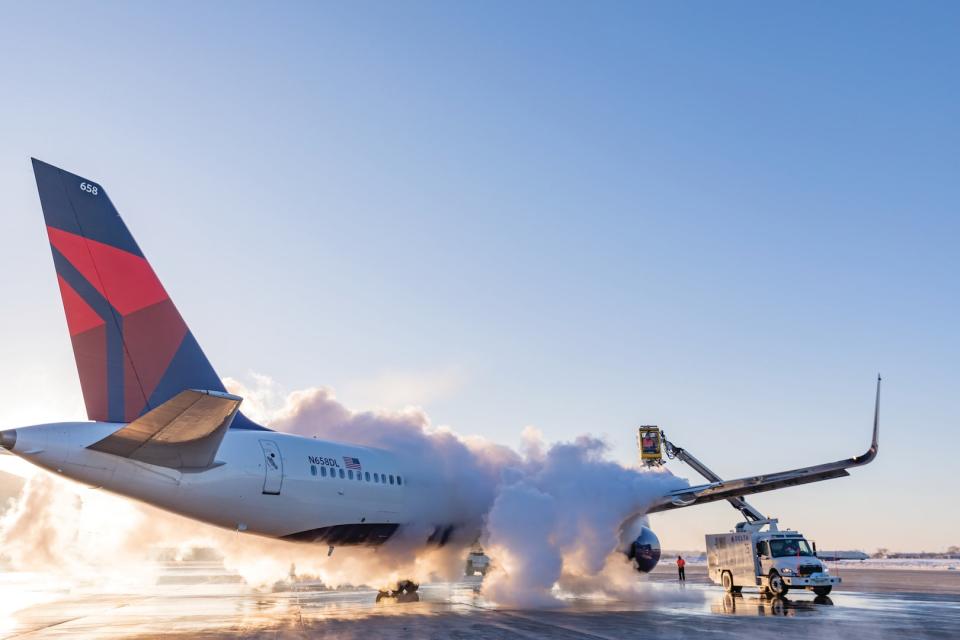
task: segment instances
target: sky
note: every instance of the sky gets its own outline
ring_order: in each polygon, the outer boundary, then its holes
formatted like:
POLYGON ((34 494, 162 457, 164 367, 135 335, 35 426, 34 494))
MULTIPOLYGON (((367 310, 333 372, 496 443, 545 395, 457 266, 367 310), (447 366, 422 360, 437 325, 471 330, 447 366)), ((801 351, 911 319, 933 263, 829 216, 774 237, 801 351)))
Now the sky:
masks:
MULTIPOLYGON (((219 373, 252 383, 266 375, 280 391, 327 385, 351 409, 424 407, 435 424, 516 446, 526 425, 555 442, 587 433, 605 436, 615 460, 636 462, 635 427, 654 423, 726 478, 781 470, 849 457, 868 447, 876 374, 884 373, 880 456, 851 477, 758 496, 751 502, 829 548, 940 550, 960 542, 955 463, 960 441, 960 300, 960 83, 959 5, 947 2, 518 3, 22 3, 6 2, 0 27, 0 291, 0 426, 83 418, 82 402, 29 160, 31 155, 102 183, 219 373)), ((667 549, 702 548, 703 534, 729 530, 740 516, 724 503, 655 515, 651 523, 667 549)), ((697 481, 692 471, 673 461, 673 471, 697 481)))

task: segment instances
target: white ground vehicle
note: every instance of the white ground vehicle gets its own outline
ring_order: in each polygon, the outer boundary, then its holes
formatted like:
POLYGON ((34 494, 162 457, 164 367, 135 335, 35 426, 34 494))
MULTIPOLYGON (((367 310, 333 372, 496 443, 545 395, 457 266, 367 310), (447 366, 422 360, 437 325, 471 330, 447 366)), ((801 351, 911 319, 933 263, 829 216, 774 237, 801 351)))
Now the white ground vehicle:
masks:
POLYGON ((485 576, 490 567, 490 558, 486 555, 482 549, 478 547, 474 547, 471 551, 466 561, 465 572, 465 576, 473 576, 477 573, 485 576))
POLYGON ((816 555, 815 545, 811 545, 799 532, 789 530, 779 531, 776 518, 739 523, 735 531, 722 534, 707 534, 706 539, 708 574, 712 581, 723 586, 727 592, 738 592, 745 586, 757 586, 761 591, 781 598, 792 588, 810 589, 820 597, 829 594, 833 586, 841 582, 841 578, 830 575, 826 566, 816 555))

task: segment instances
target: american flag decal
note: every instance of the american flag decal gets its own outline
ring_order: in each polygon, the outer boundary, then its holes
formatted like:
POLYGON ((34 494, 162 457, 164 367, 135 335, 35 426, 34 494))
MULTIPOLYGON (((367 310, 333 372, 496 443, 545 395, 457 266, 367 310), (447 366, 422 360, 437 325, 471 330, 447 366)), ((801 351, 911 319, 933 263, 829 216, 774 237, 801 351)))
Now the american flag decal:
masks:
POLYGON ((346 468, 349 469, 359 471, 361 470, 361 466, 360 461, 358 458, 344 456, 343 459, 346 468))

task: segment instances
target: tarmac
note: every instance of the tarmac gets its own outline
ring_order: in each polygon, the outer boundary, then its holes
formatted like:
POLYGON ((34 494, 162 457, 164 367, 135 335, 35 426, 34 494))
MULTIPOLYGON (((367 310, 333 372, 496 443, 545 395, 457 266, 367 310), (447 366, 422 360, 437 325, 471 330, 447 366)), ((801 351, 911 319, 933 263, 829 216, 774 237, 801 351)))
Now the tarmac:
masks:
POLYGON ((377 601, 374 590, 333 591, 311 584, 282 585, 271 593, 257 592, 211 563, 177 567, 149 587, 108 590, 93 584, 66 588, 47 577, 17 573, 0 573, 0 638, 153 638, 158 636, 192 638, 323 638, 327 640, 386 638, 582 639, 621 640, 636 638, 826 638, 869 640, 884 638, 960 638, 960 573, 947 571, 843 570, 844 586, 825 599, 803 591, 781 600, 760 597, 755 592, 733 597, 707 581, 704 568, 687 566, 688 582, 680 586, 669 564, 642 579, 648 583, 642 597, 630 602, 580 598, 553 610, 518 610, 494 607, 482 599, 479 576, 456 583, 422 585, 417 602, 377 601))

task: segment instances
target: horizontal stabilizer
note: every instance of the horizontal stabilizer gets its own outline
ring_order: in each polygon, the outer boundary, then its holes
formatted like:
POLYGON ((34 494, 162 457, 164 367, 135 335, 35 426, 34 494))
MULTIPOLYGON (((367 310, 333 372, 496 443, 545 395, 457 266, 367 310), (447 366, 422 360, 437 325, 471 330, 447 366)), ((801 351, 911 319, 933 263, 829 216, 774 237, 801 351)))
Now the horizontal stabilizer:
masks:
POLYGON ((200 471, 211 467, 223 437, 237 413, 242 399, 224 392, 194 390, 186 390, 103 439, 89 446, 89 449, 183 471, 200 471))

